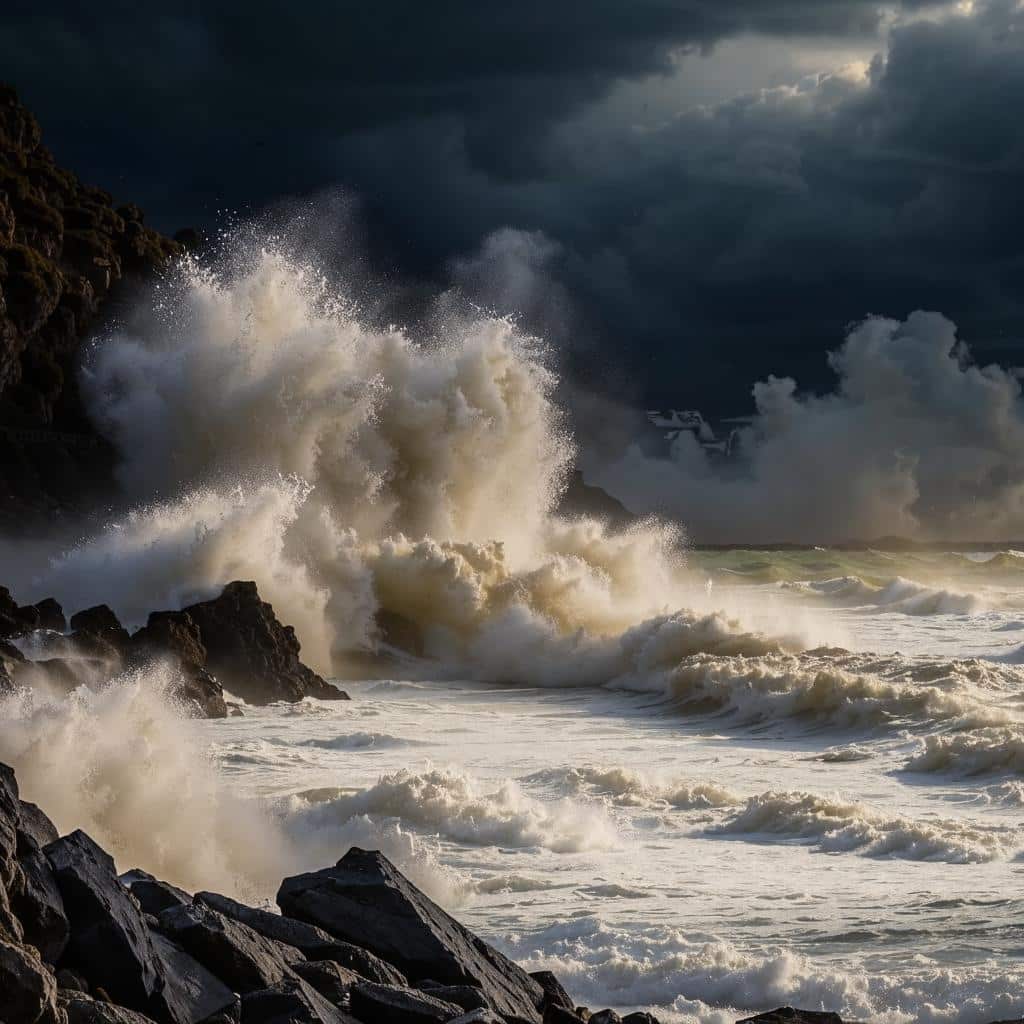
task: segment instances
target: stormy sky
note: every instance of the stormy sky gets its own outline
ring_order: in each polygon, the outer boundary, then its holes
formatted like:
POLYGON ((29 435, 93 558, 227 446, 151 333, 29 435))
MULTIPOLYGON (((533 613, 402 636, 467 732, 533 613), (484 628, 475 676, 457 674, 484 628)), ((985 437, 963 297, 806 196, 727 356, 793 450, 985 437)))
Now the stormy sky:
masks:
POLYGON ((840 345, 849 324, 873 313, 901 319, 917 308, 940 310, 958 324, 979 360, 1024 364, 1024 208, 1018 198, 1024 179, 1024 9, 1016 0, 880 3, 873 0, 523 0, 516 4, 322 2, 31 4, 15 0, 0 20, 0 66, 43 122, 46 139, 61 161, 122 199, 138 201, 158 227, 215 226, 224 210, 249 211, 288 197, 341 187, 356 195, 373 259, 381 272, 443 285, 455 281, 486 304, 520 310, 528 322, 548 332, 578 373, 597 389, 649 405, 700 406, 713 415, 747 411, 754 379, 786 373, 812 389, 831 386, 825 352, 840 345))

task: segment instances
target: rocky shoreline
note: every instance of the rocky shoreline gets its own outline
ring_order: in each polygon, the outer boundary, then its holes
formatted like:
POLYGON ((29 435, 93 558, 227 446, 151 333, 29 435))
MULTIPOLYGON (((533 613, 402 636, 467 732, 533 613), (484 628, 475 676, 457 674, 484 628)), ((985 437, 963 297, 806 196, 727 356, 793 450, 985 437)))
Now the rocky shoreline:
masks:
POLYGON ((160 662, 170 667, 170 696, 195 717, 225 718, 232 710, 225 699, 225 688, 249 704, 260 705, 278 701, 296 702, 308 696, 326 700, 349 699, 347 694, 318 675, 300 660, 300 644, 292 626, 281 624, 270 604, 260 599, 255 582, 235 581, 225 586, 218 597, 177 610, 151 612, 145 626, 130 634, 106 604, 77 611, 67 622, 61 605, 51 597, 32 605, 19 605, 6 587, 0 587, 0 694, 31 686, 66 695, 81 685, 100 686, 128 671, 142 671, 160 662))
MULTIPOLYGON (((0 1019, 6 1024, 582 1024, 658 1024, 651 1013, 637 1012, 621 1017, 612 1009, 594 1011, 576 1004, 551 971, 529 973, 462 926, 415 887, 381 853, 352 847, 333 867, 284 879, 275 897, 280 913, 248 906, 213 892, 188 893, 137 869, 119 875, 113 858, 80 829, 62 837, 42 809, 21 799, 13 769, 0 764, 0 1019)), ((754 1024, 843 1024, 835 1014, 780 1009, 745 1020, 754 1024)))

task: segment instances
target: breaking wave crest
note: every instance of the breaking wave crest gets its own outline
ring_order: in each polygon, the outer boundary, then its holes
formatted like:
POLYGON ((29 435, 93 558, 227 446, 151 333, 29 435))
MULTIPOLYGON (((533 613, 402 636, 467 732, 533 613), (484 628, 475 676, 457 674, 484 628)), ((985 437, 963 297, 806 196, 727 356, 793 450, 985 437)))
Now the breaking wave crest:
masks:
POLYGON ((1018 839, 1012 830, 986 828, 968 823, 939 820, 924 822, 885 815, 861 804, 804 793, 782 793, 771 792, 750 798, 745 807, 731 819, 714 830, 720 834, 739 835, 766 835, 811 841, 826 853, 857 852, 867 856, 889 856, 912 860, 937 861, 960 864, 985 862, 1006 857, 1014 848, 1018 839))
POLYGON ((1001 773, 1024 775, 1024 733, 1019 726, 987 729, 961 734, 930 735, 924 738, 919 752, 907 760, 905 767, 908 771, 927 772, 948 772, 956 776, 969 777, 1001 773))
POLYGON ((990 607, 992 599, 981 593, 929 586, 899 576, 875 586, 856 576, 850 576, 823 580, 785 584, 787 588, 800 594, 819 597, 831 603, 852 607, 872 607, 885 612, 919 616, 942 615, 965 615, 976 614, 990 607))

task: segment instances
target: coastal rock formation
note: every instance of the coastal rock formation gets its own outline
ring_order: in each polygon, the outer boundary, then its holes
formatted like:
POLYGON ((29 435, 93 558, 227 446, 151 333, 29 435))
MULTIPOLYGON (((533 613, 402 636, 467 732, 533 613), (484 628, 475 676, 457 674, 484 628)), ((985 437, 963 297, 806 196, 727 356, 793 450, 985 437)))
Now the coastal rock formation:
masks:
POLYGON ((271 605, 260 599, 255 582, 236 581, 227 585, 218 598, 186 607, 184 611, 198 627, 207 653, 207 666, 226 688, 253 704, 264 704, 276 701, 298 701, 308 696, 329 700, 348 699, 348 695, 331 685, 300 661, 300 644, 292 627, 279 622, 271 605))
MULTIPOLYGON (((529 975, 438 908, 379 853, 352 848, 336 867, 284 880, 278 898, 281 917, 211 892, 189 894, 138 869, 117 876, 112 858, 81 830, 61 838, 41 809, 21 800, 13 770, 0 764, 0 1011, 4 1024, 525 1024, 659 1024, 649 1012, 590 1011, 576 1006, 556 976, 546 970, 529 975), (35 866, 52 881, 69 928, 69 941, 48 961, 30 941, 33 909, 17 909, 21 857, 41 851, 44 857, 35 866), (156 916, 143 908, 155 909, 154 901, 168 905, 156 916), (358 948, 365 959, 349 955, 358 948)), ((739 1024, 844 1024, 838 1014, 785 1007, 742 1020, 739 1024)))
POLYGON ((41 127, 10 86, 0 85, 0 512, 0 522, 6 529, 19 529, 38 517, 85 508, 109 486, 112 455, 85 416, 75 376, 81 340, 96 326, 112 298, 126 280, 150 275, 182 252, 182 245, 145 226, 142 211, 134 204, 116 205, 109 192, 81 183, 73 173, 59 166, 42 142, 41 127))

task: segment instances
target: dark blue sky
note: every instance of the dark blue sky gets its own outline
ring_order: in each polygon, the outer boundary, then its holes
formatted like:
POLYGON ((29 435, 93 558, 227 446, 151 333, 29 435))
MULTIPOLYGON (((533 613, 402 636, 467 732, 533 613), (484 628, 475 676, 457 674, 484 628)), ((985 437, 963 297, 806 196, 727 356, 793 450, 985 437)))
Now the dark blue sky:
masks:
POLYGON ((1024 364, 1024 209, 1018 199, 1024 179, 1024 12, 1014 0, 888 4, 858 0, 619 0, 425 4, 380 0, 375 4, 311 3, 8 4, 0 20, 0 66, 41 118, 47 143, 79 175, 143 206, 160 228, 216 224, 221 209, 246 210, 339 185, 355 194, 376 269, 430 286, 456 281, 485 304, 517 307, 562 350, 572 371, 597 389, 643 403, 700 405, 713 414, 747 409, 751 382, 770 373, 795 375, 806 387, 829 386, 825 352, 840 344, 847 324, 871 312, 902 317, 915 308, 939 309, 956 321, 979 358, 1024 364))

